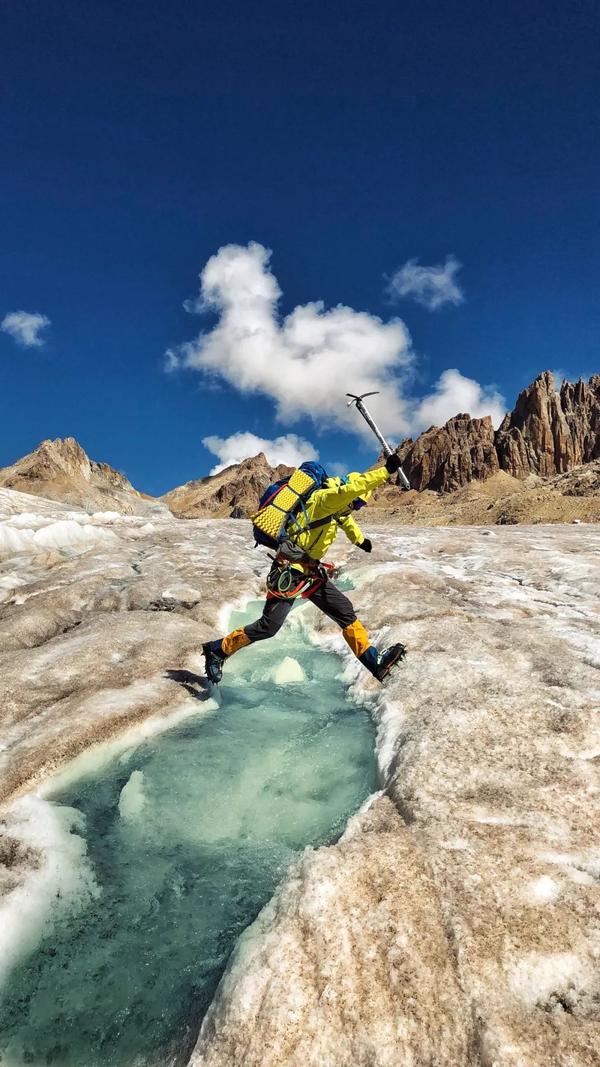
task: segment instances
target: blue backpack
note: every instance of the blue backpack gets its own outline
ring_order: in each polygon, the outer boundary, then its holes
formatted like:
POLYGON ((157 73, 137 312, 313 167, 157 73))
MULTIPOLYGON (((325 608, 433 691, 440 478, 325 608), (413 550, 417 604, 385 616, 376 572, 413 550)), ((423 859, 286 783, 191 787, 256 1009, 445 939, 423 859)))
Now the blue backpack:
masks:
POLYGON ((322 488, 328 476, 322 465, 315 462, 307 462, 302 464, 290 477, 271 484, 260 498, 258 511, 251 517, 253 524, 253 532, 256 543, 277 550, 286 536, 293 532, 294 526, 299 532, 308 526, 305 504, 316 489, 322 488), (297 517, 300 513, 304 513, 304 524, 300 523, 297 517))

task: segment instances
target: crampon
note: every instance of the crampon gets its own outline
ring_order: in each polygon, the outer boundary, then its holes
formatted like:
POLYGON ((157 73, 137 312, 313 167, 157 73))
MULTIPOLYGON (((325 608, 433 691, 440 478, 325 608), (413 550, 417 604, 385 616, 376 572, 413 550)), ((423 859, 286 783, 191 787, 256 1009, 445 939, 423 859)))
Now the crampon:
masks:
POLYGON ((210 647, 209 643, 202 645, 202 649, 205 661, 205 671, 207 679, 213 684, 218 684, 222 678, 224 659, 210 647))
POLYGON ((403 644, 398 643, 384 650, 377 656, 377 664, 373 672, 374 676, 380 681, 384 681, 390 673, 394 666, 401 662, 406 655, 406 649, 403 644))

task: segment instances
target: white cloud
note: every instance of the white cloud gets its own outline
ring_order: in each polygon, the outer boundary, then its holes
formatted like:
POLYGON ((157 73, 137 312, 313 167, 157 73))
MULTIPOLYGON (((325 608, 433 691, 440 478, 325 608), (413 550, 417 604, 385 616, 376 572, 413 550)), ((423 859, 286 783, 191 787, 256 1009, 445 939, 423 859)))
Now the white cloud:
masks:
POLYGON ((355 411, 346 407, 345 391, 356 393, 379 390, 381 395, 370 399, 369 406, 384 431, 399 437, 409 429, 407 402, 403 395, 403 382, 414 360, 408 330, 397 317, 386 323, 376 316, 341 305, 327 310, 320 300, 299 306, 281 320, 276 309, 282 292, 269 266, 271 252, 254 242, 245 247, 234 245, 223 246, 207 263, 200 276, 200 296, 192 308, 197 311, 213 310, 219 317, 216 326, 193 341, 167 353, 165 369, 194 368, 223 379, 243 393, 268 395, 275 401, 277 418, 289 425, 307 414, 318 424, 331 427, 332 423, 366 437, 370 432, 355 411))
POLYGON ((448 303, 455 306, 464 302, 464 294, 456 279, 456 275, 462 265, 454 256, 448 255, 444 264, 433 266, 420 266, 417 259, 409 260, 393 274, 388 283, 388 293, 393 299, 410 298, 431 311, 438 310, 448 303))
POLYGON ((169 349, 165 354, 164 365, 164 369, 166 373, 173 373, 180 367, 180 361, 177 355, 173 350, 169 349))
POLYGON ((490 415, 496 428, 506 413, 506 404, 503 396, 492 386, 481 386, 476 380, 465 377, 456 369, 448 369, 443 372, 431 393, 419 402, 414 413, 413 419, 415 430, 423 430, 433 425, 441 426, 450 418, 459 413, 468 413, 474 418, 490 415))
POLYGON ((252 433, 240 431, 226 438, 215 436, 208 436, 203 439, 202 444, 220 460, 211 470, 209 474, 214 475, 229 466, 263 452, 271 466, 282 464, 294 467, 305 461, 319 459, 318 453, 312 444, 295 434, 289 434, 272 439, 264 439, 252 433))
POLYGON ((31 313, 21 310, 8 313, 0 324, 0 330, 8 334, 22 347, 43 347, 45 340, 41 332, 50 326, 50 319, 45 315, 38 313, 31 313))
MULTIPOLYGON (((282 320, 277 312, 281 291, 269 264, 271 253, 257 242, 247 246, 227 245, 210 258, 201 273, 199 298, 187 304, 188 310, 217 313, 217 323, 196 339, 166 353, 165 371, 188 368, 203 372, 212 382, 223 380, 242 393, 268 395, 274 402, 278 419, 289 425, 309 415, 320 428, 342 427, 376 444, 360 414, 346 405, 345 393, 381 392, 367 401, 370 412, 393 443, 432 424, 440 425, 459 412, 468 412, 474 417, 490 414, 496 425, 506 411, 503 398, 493 386, 484 386, 453 369, 445 370, 429 395, 417 400, 404 395, 413 369, 414 355, 408 330, 398 317, 386 322, 371 314, 340 305, 328 311, 320 301, 298 306, 282 320)), ((297 463, 312 446, 290 434, 270 442, 249 434, 235 434, 230 438, 206 438, 205 443, 221 460, 215 470, 264 450, 272 462, 297 463), (289 452, 273 452, 285 443, 289 452)), ((417 269, 428 274, 445 273, 461 300, 463 296, 452 278, 460 264, 449 256, 444 267, 417 269)), ((439 301, 443 288, 441 283, 435 291, 439 301)))
POLYGON ((348 473, 349 469, 350 469, 347 463, 336 461, 324 463, 325 468, 329 475, 338 476, 342 476, 348 473))

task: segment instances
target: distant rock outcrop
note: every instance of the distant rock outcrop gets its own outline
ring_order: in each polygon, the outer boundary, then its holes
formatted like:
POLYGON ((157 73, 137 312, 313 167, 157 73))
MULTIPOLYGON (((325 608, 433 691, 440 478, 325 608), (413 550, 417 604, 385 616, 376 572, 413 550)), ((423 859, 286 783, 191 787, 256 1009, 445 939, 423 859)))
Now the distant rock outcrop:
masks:
POLYGON ((467 414, 458 414, 441 427, 431 427, 414 440, 407 438, 397 449, 412 487, 420 491, 426 489, 448 493, 473 481, 485 480, 502 470, 521 480, 531 474, 547 477, 566 472, 600 457, 600 375, 593 376, 588 382, 563 382, 560 392, 556 392, 552 372, 544 371, 519 395, 514 410, 506 415, 496 433, 490 417, 473 419, 467 414))
MULTIPOLYGON (((560 392, 555 391, 552 373, 545 371, 521 393, 513 411, 507 415, 496 432, 490 417, 472 418, 466 413, 457 414, 442 427, 431 427, 414 440, 408 437, 397 449, 413 490, 453 495, 463 487, 493 479, 491 485, 500 500, 515 493, 521 498, 519 482, 531 476, 549 478, 600 458, 600 375, 575 383, 563 382, 560 392)), ((264 454, 260 454, 213 475, 187 483, 162 496, 162 500, 179 518, 222 517, 245 518, 255 510, 260 496, 269 483, 290 474, 291 468, 270 466, 264 454)), ((462 499, 457 498, 457 522, 497 522, 491 498, 485 497, 465 510, 462 499)), ((397 509, 397 489, 389 485, 375 494, 374 506, 390 507, 407 522, 410 508, 397 509)), ((573 518, 567 510, 557 505, 559 493, 550 485, 546 495, 551 503, 540 511, 549 517, 541 521, 568 521, 573 518)), ((527 521, 528 508, 534 504, 533 493, 527 492, 519 504, 519 521, 527 521)), ((590 490, 586 480, 586 491, 582 495, 590 498, 589 508, 580 516, 587 519, 596 506, 596 492, 590 490)), ((425 522, 432 511, 430 499, 426 511, 415 503, 413 509, 425 522)), ((436 523, 445 521, 436 511, 436 523)), ((410 504, 413 498, 403 498, 403 503, 410 504)))
POLYGON ((530 472, 549 477, 600 457, 600 374, 590 378, 588 383, 581 380, 576 383, 564 381, 559 394, 555 389, 551 372, 544 372, 519 395, 514 410, 506 415, 496 434, 495 441, 500 467, 517 477, 526 477, 530 472))
POLYGON ((294 469, 283 465, 272 468, 263 452, 255 456, 225 469, 217 474, 191 481, 168 492, 161 499, 177 517, 184 518, 222 517, 245 518, 256 510, 259 499, 269 484, 290 474, 294 469))
POLYGON ((448 492, 474 480, 482 480, 495 473, 500 468, 494 445, 494 430, 491 418, 471 419, 468 414, 458 414, 447 422, 442 428, 432 427, 415 440, 407 439, 399 449, 405 471, 413 488, 421 490, 426 488, 448 492))
POLYGON ((6 488, 65 503, 91 512, 112 510, 125 514, 150 514, 163 510, 162 506, 150 497, 145 497, 134 488, 126 477, 107 464, 91 460, 83 449, 73 437, 43 440, 33 452, 18 460, 12 465, 0 470, 0 487, 6 488))
POLYGON ((516 478, 502 470, 484 480, 474 481, 451 492, 441 493, 430 490, 403 492, 394 485, 387 486, 375 496, 373 517, 379 519, 382 513, 399 524, 424 527, 437 526, 480 526, 509 524, 570 523, 576 522, 595 523, 600 522, 600 459, 547 479, 531 474, 524 478, 516 478))

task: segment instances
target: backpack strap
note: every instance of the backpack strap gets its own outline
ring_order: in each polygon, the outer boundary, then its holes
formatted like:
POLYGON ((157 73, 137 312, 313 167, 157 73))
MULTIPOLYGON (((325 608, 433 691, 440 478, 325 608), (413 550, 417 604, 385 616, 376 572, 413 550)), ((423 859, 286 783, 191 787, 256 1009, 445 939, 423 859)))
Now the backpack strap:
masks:
POLYGON ((307 524, 307 529, 312 530, 323 526, 331 522, 334 516, 329 515, 325 517, 318 520, 315 520, 307 524))

